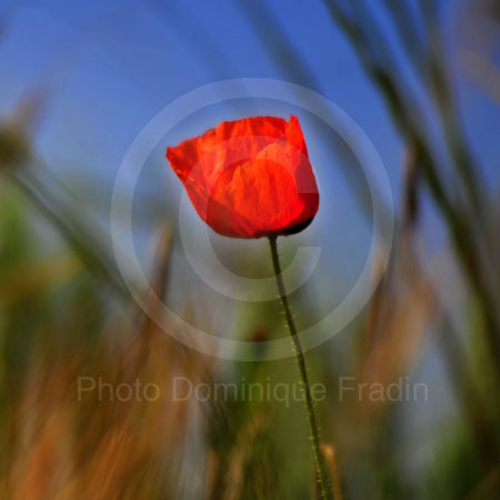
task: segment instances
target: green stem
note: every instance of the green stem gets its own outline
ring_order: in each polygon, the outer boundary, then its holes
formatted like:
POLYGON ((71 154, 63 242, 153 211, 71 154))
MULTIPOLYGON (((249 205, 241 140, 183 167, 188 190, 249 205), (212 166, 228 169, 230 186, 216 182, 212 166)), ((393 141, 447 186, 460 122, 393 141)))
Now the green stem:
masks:
POLYGON ((330 486, 329 476, 326 467, 325 461, 320 447, 319 432, 314 411, 313 402, 311 394, 303 351, 291 311, 289 306, 286 292, 281 272, 281 267, 277 247, 277 236, 269 237, 273 264, 279 293, 280 302, 285 315, 287 324, 295 352, 296 359, 300 374, 301 381, 305 395, 305 401, 308 424, 311 435, 317 476, 320 484, 321 496, 322 500, 327 500, 333 498, 330 486))

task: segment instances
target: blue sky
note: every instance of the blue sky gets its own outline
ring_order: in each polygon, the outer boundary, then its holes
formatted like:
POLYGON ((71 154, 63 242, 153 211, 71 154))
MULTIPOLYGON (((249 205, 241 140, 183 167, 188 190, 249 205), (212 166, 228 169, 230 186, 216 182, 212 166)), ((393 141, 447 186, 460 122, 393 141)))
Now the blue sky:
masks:
MULTIPOLYGON (((318 90, 348 113, 362 128, 374 144, 384 162, 396 202, 399 194, 402 146, 379 96, 365 77, 352 50, 329 16, 321 1, 315 0, 305 2, 278 0, 272 2, 274 14, 296 51, 312 71, 306 74, 283 70, 272 56, 269 46, 255 31, 236 1, 220 0, 213 2, 199 0, 183 1, 138 0, 70 2, 58 0, 2 1, 0 11, 4 26, 0 47, 0 113, 7 113, 32 89, 46 91, 47 100, 43 117, 34 139, 40 156, 64 178, 90 184, 89 195, 100 215, 106 219, 114 178, 125 153, 136 136, 155 114, 178 97, 203 85, 230 78, 253 77, 283 79, 308 86, 315 84, 318 90)), ((365 259, 370 237, 370 227, 361 215, 334 155, 321 137, 312 134, 313 119, 302 113, 301 117, 321 189, 322 209, 309 234, 321 243, 332 258, 325 265, 345 282, 348 290, 365 259)), ((499 143, 492 130, 500 130, 500 116, 497 103, 460 77, 457 81, 464 122, 475 153, 494 189, 499 176, 499 143)), ((163 162, 162 153, 165 146, 201 132, 225 118, 252 113, 251 103, 242 103, 234 108, 214 107, 189 119, 160 145, 152 162, 150 188, 144 180, 144 196, 165 197, 177 199, 182 188, 163 162)), ((454 28, 460 2, 447 0, 442 7, 451 55, 460 44, 454 28)), ((432 232, 434 243, 440 245, 444 240, 438 220, 429 205, 425 212, 424 225, 432 232)), ((265 114, 269 108, 286 117, 295 110, 262 101, 257 107, 265 114)), ((325 287, 330 273, 323 273, 318 279, 325 287)))

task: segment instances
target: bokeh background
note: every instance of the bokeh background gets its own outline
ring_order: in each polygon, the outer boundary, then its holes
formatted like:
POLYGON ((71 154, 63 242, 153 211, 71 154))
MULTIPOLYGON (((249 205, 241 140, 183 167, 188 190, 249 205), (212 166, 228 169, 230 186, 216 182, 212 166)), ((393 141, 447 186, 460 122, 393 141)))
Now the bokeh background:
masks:
MULTIPOLYGON (((300 245, 320 246, 321 259, 310 279, 290 297, 301 329, 319 323, 349 294, 368 258, 376 290, 355 319, 332 339, 307 353, 311 380, 325 385, 328 397, 316 406, 337 499, 500 499, 500 350, 498 205, 500 104, 500 10, 495 0, 314 0, 309 2, 249 0, 192 1, 144 0, 71 2, 2 0, 0 10, 0 495, 7 499, 242 499, 315 498, 317 494, 302 402, 221 400, 174 402, 172 381, 182 376, 196 383, 297 383, 294 359, 265 361, 265 341, 286 336, 278 301, 244 302, 218 293, 192 270, 179 239, 178 214, 181 186, 164 158, 165 147, 199 134, 223 120, 264 115, 299 116, 320 188, 321 208, 313 224, 304 233, 280 241, 283 263, 289 265, 300 245), (116 175, 130 144, 156 114, 187 92, 224 79, 271 78, 299 84, 324 95, 355 120, 381 157, 393 193, 378 200, 395 223, 395 237, 369 252, 374 232, 372 202, 363 170, 342 136, 303 108, 268 99, 238 99, 203 108, 174 126, 154 148, 135 188, 132 231, 141 265, 153 288, 179 317, 214 336, 255 342, 255 362, 241 362, 236 347, 231 360, 205 355, 178 342, 143 314, 116 265, 110 234, 110 208, 116 175), (116 386, 138 380, 159 385, 161 397, 153 402, 102 397, 95 390, 78 399, 78 377, 90 377, 116 386), (340 378, 353 376, 356 384, 427 384, 426 400, 375 401, 354 391, 341 397, 340 378)), ((231 272, 254 279, 273 275, 267 241, 232 241, 211 233, 210 240, 219 259, 231 272)), ((190 230, 195 234, 205 229, 192 210, 190 230)), ((182 337, 178 323, 170 329, 182 337)), ((334 321, 324 328, 337 332, 334 321)))

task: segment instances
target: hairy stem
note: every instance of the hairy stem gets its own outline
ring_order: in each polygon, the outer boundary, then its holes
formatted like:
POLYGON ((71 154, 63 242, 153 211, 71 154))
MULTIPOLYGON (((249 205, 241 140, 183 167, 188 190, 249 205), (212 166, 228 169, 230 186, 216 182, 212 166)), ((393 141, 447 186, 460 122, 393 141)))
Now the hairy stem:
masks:
POLYGON ((288 328, 294 349, 302 386, 305 393, 305 403, 308 423, 311 436, 317 476, 320 485, 321 497, 324 500, 333 499, 329 478, 321 448, 319 437, 319 432, 314 411, 313 402, 311 395, 304 355, 293 317, 290 309, 284 284, 281 273, 281 267, 277 247, 277 236, 269 237, 273 264, 279 293, 280 302, 285 315, 288 328))

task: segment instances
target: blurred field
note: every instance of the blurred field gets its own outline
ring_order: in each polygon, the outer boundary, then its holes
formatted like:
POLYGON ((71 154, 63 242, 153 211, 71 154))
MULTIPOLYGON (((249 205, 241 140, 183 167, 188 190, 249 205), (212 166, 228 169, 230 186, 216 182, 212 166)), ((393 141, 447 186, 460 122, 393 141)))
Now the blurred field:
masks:
MULTIPOLYGON (((388 268, 382 271, 376 258, 371 264, 374 276, 383 275, 370 303, 342 334, 306 355, 312 381, 326 386, 326 398, 316 406, 336 499, 383 499, 493 500, 500 498, 500 249, 498 197, 498 149, 492 151, 492 172, 481 165, 471 135, 498 136, 500 93, 500 13, 496 1, 455 2, 386 0, 343 2, 324 0, 321 8, 330 30, 341 34, 359 74, 370 85, 403 154, 397 166, 396 232, 388 268), (467 80, 488 97, 495 119, 470 132, 465 118, 480 112, 473 108, 464 111, 458 81, 467 80), (385 387, 400 381, 425 384, 428 394, 398 402, 367 398, 369 387, 385 387), (457 44, 451 44, 442 12, 456 12, 457 44), (341 393, 340 379, 347 377, 367 387, 361 398, 357 390, 341 393)), ((48 165, 37 136, 39 124, 50 105, 51 85, 35 85, 14 102, 2 103, 0 141, 0 498, 8 500, 189 499, 226 500, 318 498, 302 402, 291 400, 242 401, 233 395, 200 401, 174 399, 175 379, 211 386, 216 383, 297 384, 297 372, 293 360, 241 362, 211 358, 181 344, 157 327, 139 308, 117 269, 107 231, 109 196, 86 158, 73 158, 81 178, 63 165, 48 165), (158 387, 158 398, 118 398, 116 387, 137 383, 158 387), (80 391, 82 378, 112 384, 102 391, 80 391)), ((158 201, 146 188, 139 217, 148 277, 158 295, 198 328, 233 324, 239 339, 254 341, 258 353, 260 341, 286 335, 278 303, 213 307, 212 300, 190 284, 178 257, 179 245, 171 199, 158 201)), ((287 28, 285 3, 233 1, 231 7, 260 44, 278 75, 321 92, 326 91, 321 74, 287 28)), ((153 0, 140 7, 188 50, 212 82, 232 63, 219 45, 222 35, 212 31, 198 7, 153 0)), ((353 160, 338 137, 332 137, 335 165, 371 225, 370 200, 353 160)), ((292 298, 299 323, 312 321, 319 307, 318 293, 334 292, 341 280, 327 276, 328 289, 306 288, 292 298)), ((252 252, 243 254, 248 276, 270 274, 266 251, 252 252)), ((0 12, 0 51, 17 11, 16 1, 0 12)), ((288 260, 292 247, 284 246, 283 255, 288 260)), ((229 267, 237 259, 227 251, 229 267)), ((99 156, 100 144, 88 156, 99 156)))

